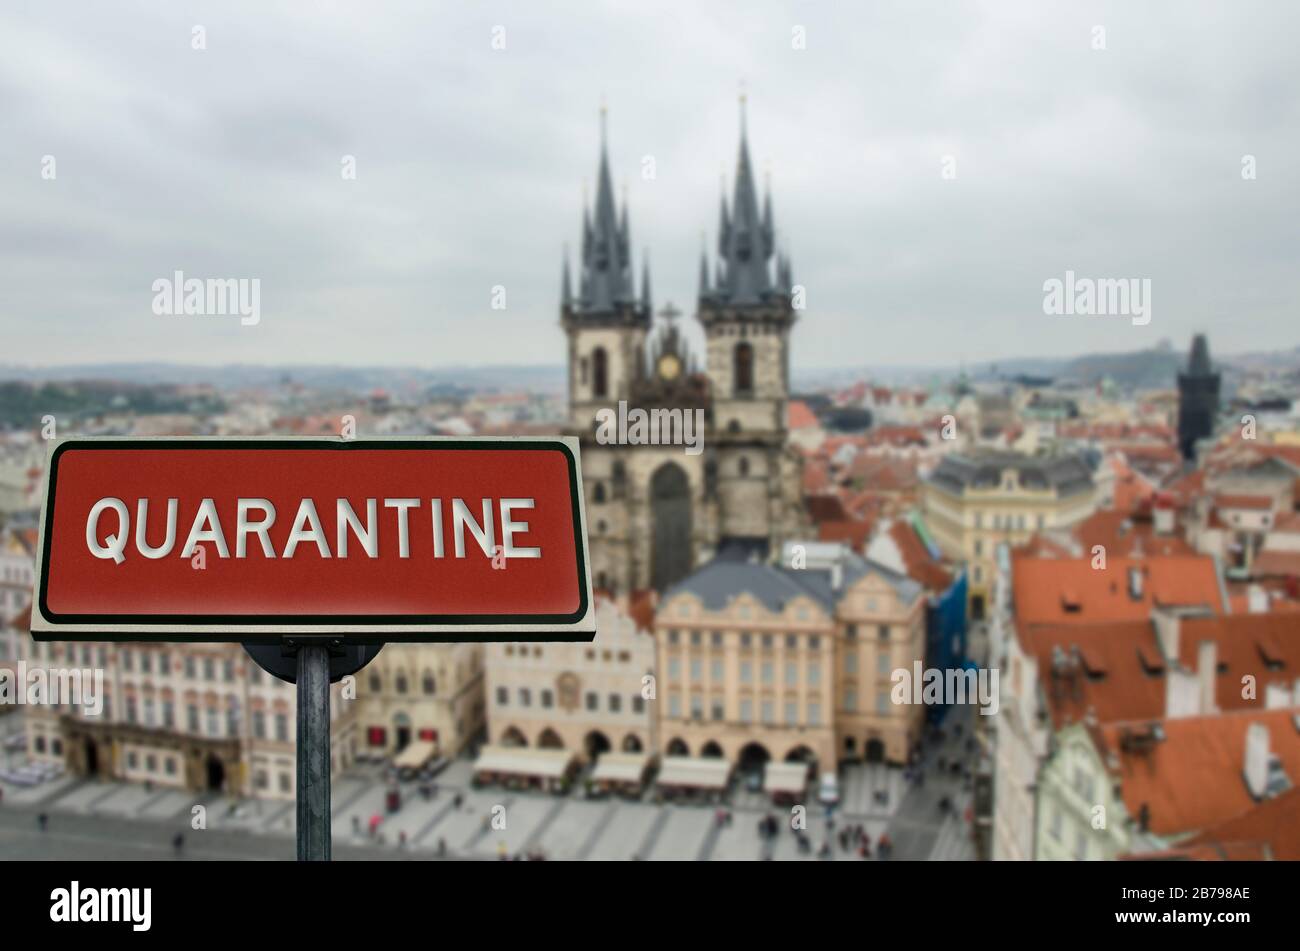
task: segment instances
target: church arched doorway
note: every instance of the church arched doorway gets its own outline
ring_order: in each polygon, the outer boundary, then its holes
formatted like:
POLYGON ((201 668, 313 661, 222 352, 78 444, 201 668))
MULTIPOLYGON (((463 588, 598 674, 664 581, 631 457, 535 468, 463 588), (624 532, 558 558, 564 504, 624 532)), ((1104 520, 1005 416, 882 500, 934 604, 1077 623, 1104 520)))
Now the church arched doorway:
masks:
POLYGON ((657 469, 651 479, 651 519, 653 526, 651 584, 657 590, 662 591, 689 573, 693 566, 693 554, 691 542, 691 499, 689 481, 683 469, 675 463, 666 463, 657 469))

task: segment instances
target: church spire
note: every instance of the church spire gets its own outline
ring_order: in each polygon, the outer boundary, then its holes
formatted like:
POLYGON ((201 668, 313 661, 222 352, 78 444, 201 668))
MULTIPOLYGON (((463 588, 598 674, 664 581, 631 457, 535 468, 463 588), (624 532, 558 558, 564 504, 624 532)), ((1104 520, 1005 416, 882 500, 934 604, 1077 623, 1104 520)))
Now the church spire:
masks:
POLYGON ((725 261, 725 285, 717 288, 732 304, 760 304, 773 290, 770 263, 774 251, 770 197, 761 213, 749 150, 745 112, 746 100, 742 93, 740 104, 740 142, 735 174, 734 188, 729 217, 724 197, 719 243, 720 254, 725 261))
POLYGON ((647 319, 651 319, 653 313, 650 274, 649 254, 648 249, 643 252, 642 286, 641 305, 647 319))
POLYGON ((602 104, 600 115, 600 149, 594 210, 584 210, 584 228, 579 299, 582 312, 591 314, 612 313, 621 305, 635 304, 632 263, 628 242, 630 233, 626 200, 620 217, 616 204, 608 154, 607 111, 602 104))
POLYGON ((561 292, 562 304, 562 308, 568 310, 572 305, 572 295, 570 277, 569 257, 567 243, 564 248, 562 262, 562 287, 561 292))

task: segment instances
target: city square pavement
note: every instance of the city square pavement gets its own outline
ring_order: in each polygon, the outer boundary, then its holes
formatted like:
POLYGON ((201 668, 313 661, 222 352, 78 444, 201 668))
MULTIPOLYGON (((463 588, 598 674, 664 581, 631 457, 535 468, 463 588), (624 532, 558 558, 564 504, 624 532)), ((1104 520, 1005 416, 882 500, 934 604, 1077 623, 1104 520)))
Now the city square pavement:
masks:
MULTIPOLYGON (((883 832, 892 840, 894 859, 969 859, 974 857, 964 813, 971 797, 965 782, 937 763, 965 757, 965 736, 955 737, 955 723, 971 723, 970 711, 957 710, 943 742, 928 744, 923 758, 924 786, 907 782, 901 769, 880 764, 853 764, 840 771, 841 801, 830 827, 824 807, 810 796, 802 819, 810 848, 801 850, 792 828, 793 810, 772 805, 764 794, 737 787, 722 808, 730 814, 719 820, 718 806, 659 804, 648 792, 635 802, 618 798, 586 799, 578 790, 567 796, 472 787, 472 763, 457 759, 438 777, 427 798, 414 783, 401 783, 401 807, 389 813, 383 771, 364 767, 334 780, 332 791, 334 847, 338 857, 428 859, 434 858, 483 859, 535 854, 559 860, 816 860, 823 841, 832 843, 829 858, 859 861, 855 842, 843 849, 837 831, 861 826, 872 841, 872 859, 883 832), (760 833, 759 823, 768 814, 776 819, 777 834, 769 840, 760 833), (939 805, 945 794, 954 805, 945 812, 939 805)), ((171 838, 179 832, 185 835, 184 857, 291 858, 295 816, 292 800, 239 800, 130 783, 86 781, 63 777, 35 787, 6 787, 0 810, 0 857, 158 858, 172 856, 171 838), (203 806, 206 829, 192 829, 195 806, 203 806), (50 816, 48 830, 41 833, 35 819, 42 811, 50 816)))

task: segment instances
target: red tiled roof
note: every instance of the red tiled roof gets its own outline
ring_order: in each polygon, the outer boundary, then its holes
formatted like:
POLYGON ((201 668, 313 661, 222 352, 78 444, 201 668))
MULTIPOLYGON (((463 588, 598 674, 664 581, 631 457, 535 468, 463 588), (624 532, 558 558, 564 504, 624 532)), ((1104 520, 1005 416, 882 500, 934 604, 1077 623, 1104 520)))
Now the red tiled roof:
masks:
POLYGON ((1104 758, 1113 752, 1119 759, 1118 769, 1113 770, 1129 815, 1137 818, 1144 805, 1149 809, 1149 829, 1156 834, 1168 836, 1192 832, 1208 832, 1256 806, 1245 784, 1243 774, 1247 728, 1256 723, 1264 724, 1269 730, 1269 752, 1278 757, 1289 777, 1300 777, 1300 732, 1295 725, 1295 710, 1285 709, 1160 720, 1164 736, 1144 751, 1120 748, 1125 732, 1143 728, 1135 724, 1111 724, 1100 727, 1104 758))
POLYGON ((1131 557, 1137 549, 1144 555, 1196 555, 1195 549, 1182 538, 1174 534, 1157 534, 1149 514, 1120 510, 1117 505, 1116 510, 1098 510, 1076 527, 1075 534, 1086 552, 1091 552, 1094 546, 1101 545, 1106 549, 1107 557, 1131 557))
POLYGON ((824 491, 829 485, 829 465, 817 459, 806 459, 803 468, 803 490, 805 494, 812 494, 824 491))
POLYGON ((1205 606, 1216 612, 1222 610, 1219 585, 1212 558, 1200 555, 1159 555, 1139 558, 1107 557, 1106 569, 1093 569, 1090 552, 1081 558, 1039 558, 1021 548, 1012 554, 1013 596, 1016 620, 1019 625, 1061 622, 1097 622, 1147 619, 1153 606, 1205 606), (1141 572, 1141 595, 1135 598, 1130 595, 1130 567, 1141 572), (1068 589, 1077 595, 1079 609, 1066 611, 1060 595, 1068 589))
POLYGON ((1253 575, 1259 577, 1300 577, 1300 551, 1291 551, 1264 549, 1257 554, 1252 564, 1251 570, 1253 575))
POLYGON ((789 429, 808 428, 816 428, 819 424, 818 419, 805 402, 796 400, 787 403, 787 421, 789 429))
POLYGON ((841 520, 818 522, 818 541, 831 542, 840 542, 850 545, 854 551, 861 553, 871 535, 873 522, 865 519, 845 519, 841 520))
POLYGON ((927 547, 910 524, 900 519, 893 522, 889 530, 891 538, 899 548, 907 574, 930 591, 938 593, 947 590, 953 579, 952 573, 932 557, 927 547))
MULTIPOLYGON (((1100 723, 1158 719, 1165 715, 1167 664, 1153 625, 1148 619, 1096 624, 1046 624, 1017 628, 1017 638, 1024 651, 1036 659, 1048 712, 1057 727, 1082 720, 1090 711, 1100 723), (1084 670, 1072 673, 1068 662, 1061 672, 1053 674, 1054 656, 1069 660, 1077 654, 1084 670)), ((1201 642, 1212 641, 1216 649, 1215 705, 1223 711, 1259 711, 1264 705, 1269 683, 1290 688, 1300 676, 1300 628, 1292 612, 1232 615, 1181 619, 1177 657, 1184 670, 1196 671, 1201 642), (1242 677, 1254 676, 1256 687, 1254 698, 1243 697, 1242 677)))
POLYGON ((814 523, 844 521, 848 516, 842 501, 838 495, 831 493, 822 493, 808 496, 805 501, 805 505, 810 517, 814 523))
POLYGON ((1271 497, 1262 495, 1240 495, 1220 494, 1215 497, 1215 505, 1220 508, 1231 508, 1255 510, 1270 510, 1273 506, 1273 501, 1271 497))
POLYGON ((1255 852, 1252 857, 1283 861, 1300 861, 1300 785, 1255 805, 1240 814, 1205 830, 1182 845, 1187 851, 1202 853, 1188 857, 1200 858, 1221 857, 1225 859, 1238 858, 1255 852))

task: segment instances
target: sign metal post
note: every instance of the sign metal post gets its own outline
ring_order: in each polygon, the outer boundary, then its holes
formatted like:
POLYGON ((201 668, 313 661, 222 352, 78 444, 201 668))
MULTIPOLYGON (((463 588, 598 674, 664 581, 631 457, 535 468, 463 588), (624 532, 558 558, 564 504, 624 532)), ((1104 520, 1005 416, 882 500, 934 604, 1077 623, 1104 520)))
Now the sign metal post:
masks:
POLYGON ((324 645, 300 644, 297 648, 297 855, 298 861, 328 861, 331 857, 331 773, 329 648, 324 645))

